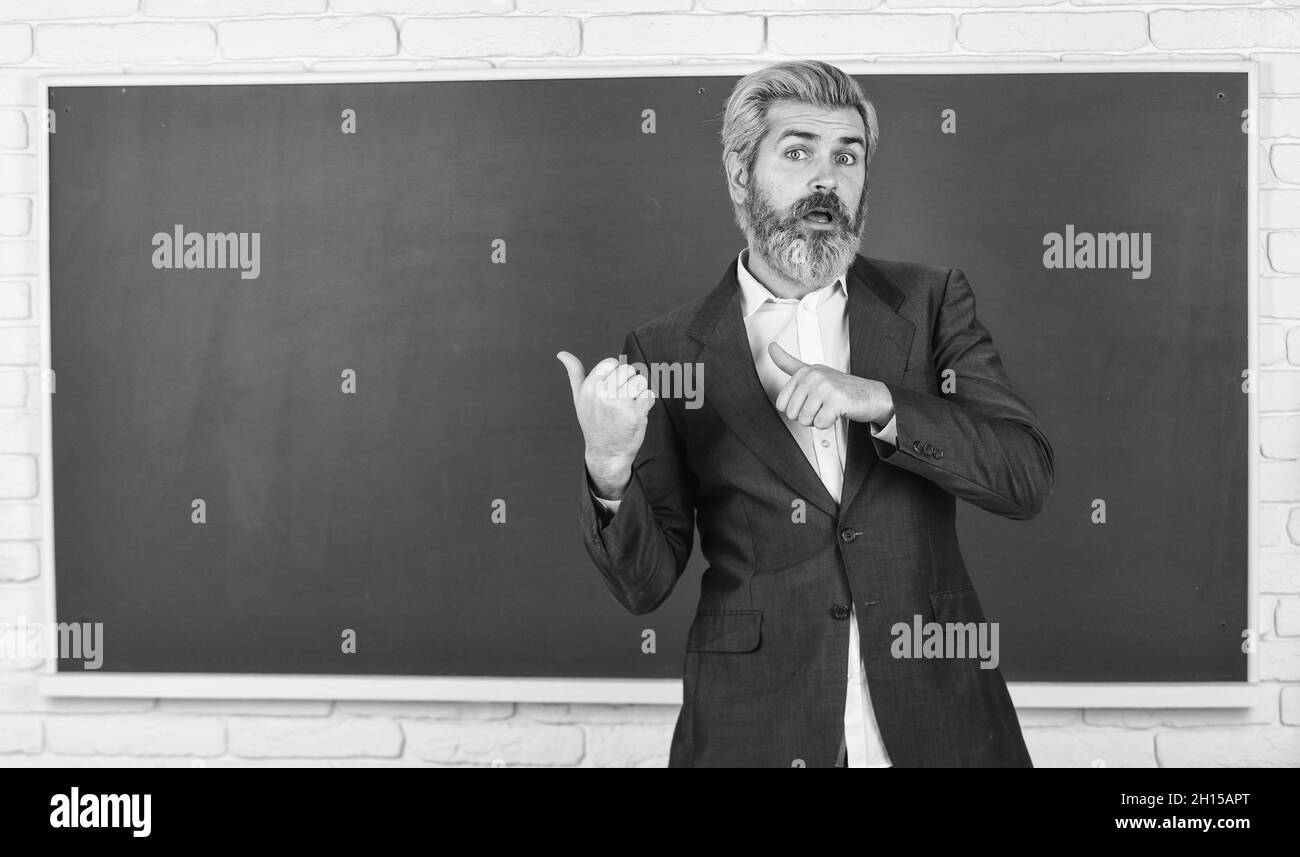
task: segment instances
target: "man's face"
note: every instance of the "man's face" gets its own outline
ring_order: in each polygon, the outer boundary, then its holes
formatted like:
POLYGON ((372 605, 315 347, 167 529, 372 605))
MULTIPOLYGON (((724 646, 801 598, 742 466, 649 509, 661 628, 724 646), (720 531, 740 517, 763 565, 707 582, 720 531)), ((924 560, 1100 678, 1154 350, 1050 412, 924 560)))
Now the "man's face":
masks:
MULTIPOLYGON (((812 287, 826 286, 850 265, 859 247, 867 213, 866 133, 862 118, 854 108, 829 109, 794 101, 773 102, 767 113, 768 131, 761 142, 753 170, 746 184, 739 219, 753 249, 787 279, 812 287)), ((739 189, 733 186, 733 200, 739 189)))

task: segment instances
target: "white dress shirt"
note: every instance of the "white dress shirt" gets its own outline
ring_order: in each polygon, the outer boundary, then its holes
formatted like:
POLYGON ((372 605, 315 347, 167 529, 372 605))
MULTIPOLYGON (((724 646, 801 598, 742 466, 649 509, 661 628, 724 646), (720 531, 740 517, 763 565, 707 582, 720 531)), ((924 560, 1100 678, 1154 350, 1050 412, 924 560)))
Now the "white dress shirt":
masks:
MULTIPOLYGON (((748 247, 737 258, 737 274, 741 291, 741 309, 757 374, 772 403, 790 377, 773 363, 768 352, 768 344, 774 340, 790 355, 808 364, 822 364, 848 374, 850 369, 846 282, 844 273, 832 284, 798 298, 778 298, 757 281, 747 269, 748 247)), ((891 767, 891 763, 879 734, 861 659, 856 608, 851 608, 847 686, 844 718, 846 763, 849 767, 891 767)), ((804 425, 779 414, 835 502, 840 501, 847 450, 847 427, 844 418, 827 430, 804 425)), ((869 423, 872 436, 896 445, 896 414, 881 431, 869 423)), ((592 496, 613 513, 621 503, 592 496)))

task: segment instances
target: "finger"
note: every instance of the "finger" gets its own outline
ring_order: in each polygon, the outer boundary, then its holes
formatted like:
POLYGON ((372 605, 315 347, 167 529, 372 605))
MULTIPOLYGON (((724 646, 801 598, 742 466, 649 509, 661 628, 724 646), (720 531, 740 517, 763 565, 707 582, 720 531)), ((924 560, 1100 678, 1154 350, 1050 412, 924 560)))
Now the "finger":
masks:
POLYGON ((774 402, 775 408, 780 412, 784 412, 786 405, 797 386, 797 381, 792 379, 787 381, 778 394, 774 402))
POLYGON ((639 374, 634 374, 618 387, 617 395, 622 398, 634 398, 649 386, 645 378, 639 374))
POLYGON ((824 401, 820 396, 810 395, 805 401, 798 413, 797 421, 804 426, 811 426, 816 416, 824 406, 824 401))
POLYGON ((796 420, 808 396, 808 391, 799 385, 796 385, 784 410, 787 417, 792 420, 796 420))
POLYGON ((598 362, 592 369, 589 377, 596 386, 604 381, 612 371, 622 364, 615 358, 609 357, 598 362))
POLYGON ((824 405, 817 414, 813 424, 815 428, 822 429, 828 429, 833 427, 839 419, 841 415, 828 405, 824 405))
POLYGON ((565 368, 571 387, 573 396, 576 398, 585 373, 582 363, 577 357, 566 351, 560 351, 556 355, 565 368))
POLYGON ((635 368, 628 364, 619 364, 615 369, 606 375, 600 383, 599 392, 603 395, 610 398, 617 397, 620 389, 628 380, 637 375, 635 368))
POLYGON ((769 344, 768 351, 771 358, 776 366, 787 374, 792 375, 800 369, 807 365, 791 355, 787 352, 775 341, 769 344))

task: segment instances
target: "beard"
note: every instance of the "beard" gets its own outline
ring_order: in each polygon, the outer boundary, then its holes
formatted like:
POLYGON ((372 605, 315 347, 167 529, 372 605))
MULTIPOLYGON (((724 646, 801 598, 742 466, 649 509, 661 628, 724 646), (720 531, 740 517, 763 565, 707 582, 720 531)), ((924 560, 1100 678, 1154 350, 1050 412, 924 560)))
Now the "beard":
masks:
POLYGON ((793 204, 788 211, 778 211, 760 183, 755 182, 744 203, 736 208, 736 218, 752 249, 785 278, 812 288, 824 286, 845 272, 857 255, 867 214, 867 188, 864 183, 858 210, 850 215, 835 193, 815 193, 793 204), (817 229, 807 226, 802 217, 820 207, 834 216, 832 229, 817 229))

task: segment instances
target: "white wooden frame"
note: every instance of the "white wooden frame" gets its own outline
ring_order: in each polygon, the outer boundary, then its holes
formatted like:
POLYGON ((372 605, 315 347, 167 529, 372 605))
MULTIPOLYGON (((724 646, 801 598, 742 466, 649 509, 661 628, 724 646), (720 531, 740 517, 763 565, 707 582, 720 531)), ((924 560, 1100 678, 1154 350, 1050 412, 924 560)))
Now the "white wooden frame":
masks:
MULTIPOLYGON (((338 699, 681 704, 680 680, 199 674, 57 673, 52 659, 44 665, 40 692, 53 696, 100 697, 283 699, 338 699)), ((1258 64, 1253 61, 1153 61, 1019 63, 913 63, 835 62, 852 75, 1224 72, 1248 72, 1248 330, 1249 390, 1248 561, 1248 626, 1258 630, 1258 301, 1258 64)), ((244 85, 648 77, 740 76, 768 64, 752 63, 651 66, 592 65, 333 74, 297 73, 290 74, 44 75, 39 79, 39 108, 48 112, 50 87, 71 86, 244 85)), ((1019 708, 1245 708, 1260 700, 1257 653, 1247 652, 1247 682, 1226 683, 1010 683, 1011 696, 1019 708)), ((49 244, 49 134, 39 135, 38 235, 40 259, 39 316, 41 327, 41 376, 43 393, 51 368, 49 244)), ((55 619, 55 569, 52 464, 52 416, 48 401, 42 400, 42 455, 39 465, 43 527, 42 540, 47 621, 55 619)))

